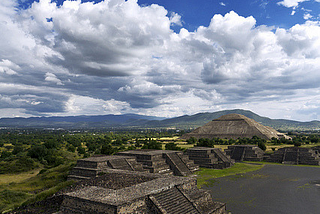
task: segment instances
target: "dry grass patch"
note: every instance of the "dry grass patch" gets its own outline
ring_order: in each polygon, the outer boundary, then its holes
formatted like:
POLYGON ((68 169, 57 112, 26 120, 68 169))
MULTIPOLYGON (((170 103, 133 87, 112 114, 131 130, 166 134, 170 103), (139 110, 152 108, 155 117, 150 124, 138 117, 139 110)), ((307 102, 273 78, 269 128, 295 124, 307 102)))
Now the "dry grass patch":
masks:
POLYGON ((31 171, 15 174, 4 174, 0 175, 0 185, 5 185, 11 183, 20 183, 25 181, 33 177, 37 176, 41 169, 36 169, 31 171))

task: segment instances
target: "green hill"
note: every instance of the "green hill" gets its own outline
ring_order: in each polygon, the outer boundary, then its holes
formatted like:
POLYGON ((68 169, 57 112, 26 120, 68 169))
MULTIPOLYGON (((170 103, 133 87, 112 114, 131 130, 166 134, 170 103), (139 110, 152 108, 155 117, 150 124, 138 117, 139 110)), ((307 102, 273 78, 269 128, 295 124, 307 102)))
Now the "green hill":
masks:
POLYGON ((292 130, 297 130, 301 131, 308 130, 320 130, 320 121, 302 122, 290 120, 278 119, 271 119, 266 117, 262 117, 248 110, 235 109, 233 110, 227 110, 209 113, 210 112, 182 116, 168 119, 156 117, 133 114, 113 115, 87 116, 57 117, 42 117, 20 118, 0 118, 0 127, 15 128, 52 128, 75 129, 108 129, 115 128, 120 129, 149 128, 166 128, 189 129, 193 129, 203 125, 214 119, 216 119, 224 115, 234 113, 241 114, 254 120, 264 125, 272 127, 276 129, 285 131, 292 130))

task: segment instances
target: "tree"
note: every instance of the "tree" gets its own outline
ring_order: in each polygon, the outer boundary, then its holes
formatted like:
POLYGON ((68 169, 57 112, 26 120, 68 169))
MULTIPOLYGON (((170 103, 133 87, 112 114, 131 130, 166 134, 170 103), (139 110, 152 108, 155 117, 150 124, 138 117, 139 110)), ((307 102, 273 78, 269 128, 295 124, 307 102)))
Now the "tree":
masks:
POLYGON ((191 138, 187 139, 187 144, 193 144, 197 143, 198 139, 197 141, 197 138, 193 137, 189 137, 191 138))
POLYGON ((39 161, 41 160, 47 155, 48 151, 46 147, 42 145, 34 145, 36 146, 32 146, 29 150, 27 154, 29 156, 32 158, 38 159, 39 161))
POLYGON ((209 147, 213 148, 214 146, 214 141, 207 138, 200 138, 198 144, 197 142, 196 146, 203 147, 209 147))
POLYGON ((78 153, 81 154, 85 154, 86 151, 84 147, 80 146, 77 148, 78 153))
POLYGON ((15 145, 13 150, 12 153, 13 155, 17 155, 19 153, 24 151, 24 148, 20 145, 15 145))
POLYGON ((112 155, 115 151, 113 148, 110 144, 104 144, 103 146, 102 144, 101 150, 101 154, 110 155, 112 155))
POLYGON ((301 142, 295 142, 294 145, 296 147, 300 147, 301 146, 301 142))
POLYGON ((154 140, 149 140, 149 142, 145 142, 144 147, 143 145, 142 149, 150 149, 161 150, 162 148, 162 144, 154 140))
POLYGON ((264 151, 266 151, 266 146, 264 142, 258 142, 258 147, 264 151))
POLYGON ((171 142, 169 144, 168 142, 165 146, 165 149, 168 150, 177 150, 178 151, 182 149, 175 144, 176 143, 171 142))

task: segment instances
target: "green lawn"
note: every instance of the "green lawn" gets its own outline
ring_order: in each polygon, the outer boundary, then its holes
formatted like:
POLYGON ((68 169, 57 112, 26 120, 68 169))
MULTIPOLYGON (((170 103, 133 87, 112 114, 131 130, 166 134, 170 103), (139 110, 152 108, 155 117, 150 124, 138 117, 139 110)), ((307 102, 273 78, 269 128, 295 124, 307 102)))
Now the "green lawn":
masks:
POLYGON ((197 176, 197 183, 199 188, 204 185, 208 185, 210 181, 209 180, 211 179, 228 176, 239 174, 243 174, 249 172, 255 171, 260 169, 264 167, 264 164, 258 165, 246 163, 235 163, 235 165, 229 168, 223 169, 213 169, 201 168, 201 170, 195 173, 197 176))

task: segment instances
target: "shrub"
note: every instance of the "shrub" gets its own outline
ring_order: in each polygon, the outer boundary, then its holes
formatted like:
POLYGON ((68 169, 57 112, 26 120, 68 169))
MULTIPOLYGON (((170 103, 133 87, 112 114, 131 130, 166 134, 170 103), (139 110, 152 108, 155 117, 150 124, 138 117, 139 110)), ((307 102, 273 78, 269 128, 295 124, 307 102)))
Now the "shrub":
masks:
POLYGON ((165 145, 165 149, 168 150, 180 150, 182 149, 175 144, 176 143, 170 142, 172 143, 168 143, 165 145))
POLYGON ((214 146, 214 141, 207 138, 200 138, 198 144, 197 142, 196 146, 203 147, 209 147, 213 148, 214 146))
POLYGON ((115 152, 113 148, 110 144, 104 144, 106 145, 102 145, 101 150, 101 154, 110 155, 111 155, 115 152))
POLYGON ((197 143, 198 139, 197 141, 197 138, 193 137, 189 137, 191 138, 187 139, 187 144, 193 144, 197 143))
POLYGON ((258 142, 258 147, 264 151, 266 151, 266 146, 264 142, 258 142))
POLYGON ((301 146, 301 142, 295 142, 294 145, 296 147, 300 147, 301 146))
POLYGON ((161 150, 162 148, 162 144, 154 140, 152 140, 148 142, 145 142, 144 147, 143 145, 142 149, 152 149, 161 150))
POLYGON ((42 159, 47 155, 48 151, 46 147, 42 145, 35 145, 37 146, 32 146, 28 152, 27 155, 31 157, 32 158, 34 158, 40 160, 42 159))

